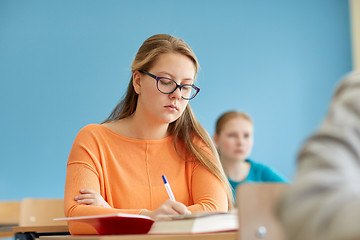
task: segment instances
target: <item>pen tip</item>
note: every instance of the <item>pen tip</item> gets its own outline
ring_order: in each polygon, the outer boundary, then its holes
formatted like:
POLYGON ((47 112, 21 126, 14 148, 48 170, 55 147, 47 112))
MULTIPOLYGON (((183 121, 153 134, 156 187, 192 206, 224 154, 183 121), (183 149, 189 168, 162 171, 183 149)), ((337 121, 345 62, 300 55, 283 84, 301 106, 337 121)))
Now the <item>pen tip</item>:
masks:
POLYGON ((163 180, 165 184, 167 183, 167 179, 166 179, 165 175, 162 175, 163 180))

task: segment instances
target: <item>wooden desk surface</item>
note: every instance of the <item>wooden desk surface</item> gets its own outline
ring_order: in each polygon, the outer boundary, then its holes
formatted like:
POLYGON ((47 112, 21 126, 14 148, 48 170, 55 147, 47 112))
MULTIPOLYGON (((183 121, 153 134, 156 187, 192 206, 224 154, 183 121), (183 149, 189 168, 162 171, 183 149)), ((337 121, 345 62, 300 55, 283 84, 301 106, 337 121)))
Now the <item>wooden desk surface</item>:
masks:
POLYGON ((69 232, 68 227, 67 225, 50 225, 46 226, 18 226, 12 227, 12 231, 16 233, 17 232, 35 232, 40 233, 59 232, 69 232))
POLYGON ((152 235, 148 234, 134 235, 108 235, 104 236, 94 235, 75 235, 69 236, 71 235, 57 236, 40 236, 40 240, 166 240, 224 240, 237 240, 237 231, 232 231, 230 232, 213 233, 197 234, 172 234, 152 235))
POLYGON ((0 238, 7 237, 12 237, 14 236, 14 232, 12 231, 12 227, 14 226, 0 226, 0 238))
POLYGON ((0 238, 7 237, 12 237, 14 236, 13 227, 17 225, 0 225, 0 238))
POLYGON ((0 238, 10 237, 14 237, 14 233, 12 232, 0 232, 0 238))

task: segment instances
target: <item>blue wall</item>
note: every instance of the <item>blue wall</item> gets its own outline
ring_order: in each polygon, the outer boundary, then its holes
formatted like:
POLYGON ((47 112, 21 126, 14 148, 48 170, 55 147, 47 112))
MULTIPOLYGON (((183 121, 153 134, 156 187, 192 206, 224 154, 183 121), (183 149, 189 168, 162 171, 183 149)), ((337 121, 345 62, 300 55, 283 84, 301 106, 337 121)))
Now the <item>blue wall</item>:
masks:
POLYGON ((1 163, 0 186, 0 200, 21 199, 25 197, 63 197, 67 157, 77 132, 86 124, 99 123, 104 120, 123 95, 130 76, 130 64, 139 47, 146 38, 156 33, 168 33, 185 39, 197 54, 201 67, 198 77, 198 84, 201 89, 200 95, 191 102, 195 114, 212 136, 216 117, 225 111, 235 109, 246 111, 255 119, 255 145, 252 155, 253 159, 270 165, 291 179, 295 171, 296 154, 305 138, 318 126, 327 109, 328 104, 338 79, 352 69, 348 1, 341 0, 265 1, 220 1, 214 2, 186 0, 180 1, 134 1, 56 0, 50 1, 0 0, 0 155, 1 163))

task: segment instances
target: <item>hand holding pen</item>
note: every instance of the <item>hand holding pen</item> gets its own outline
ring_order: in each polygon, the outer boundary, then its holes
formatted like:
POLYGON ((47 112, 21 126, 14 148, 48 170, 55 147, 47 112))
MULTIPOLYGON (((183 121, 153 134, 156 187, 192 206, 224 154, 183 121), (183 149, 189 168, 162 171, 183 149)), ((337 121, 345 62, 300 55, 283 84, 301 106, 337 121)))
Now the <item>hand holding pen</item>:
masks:
POLYGON ((191 213, 183 203, 176 201, 174 195, 172 191, 169 183, 164 174, 162 177, 164 184, 165 188, 170 199, 167 200, 155 210, 154 211, 144 210, 140 213, 143 215, 146 215, 154 219, 155 219, 159 216, 168 215, 180 215, 191 214, 191 213))

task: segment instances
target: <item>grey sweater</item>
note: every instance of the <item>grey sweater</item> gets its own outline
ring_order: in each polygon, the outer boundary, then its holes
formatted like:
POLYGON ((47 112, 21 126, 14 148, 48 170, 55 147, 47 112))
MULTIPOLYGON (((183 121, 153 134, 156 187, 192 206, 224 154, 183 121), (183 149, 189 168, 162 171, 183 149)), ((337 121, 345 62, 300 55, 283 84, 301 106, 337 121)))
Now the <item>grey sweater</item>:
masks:
POLYGON ((294 240, 314 240, 351 239, 360 239, 360 72, 354 72, 345 77, 338 87, 333 97, 329 111, 318 131, 305 143, 298 157, 298 169, 292 185, 285 193, 278 204, 277 212, 289 239, 294 240))

